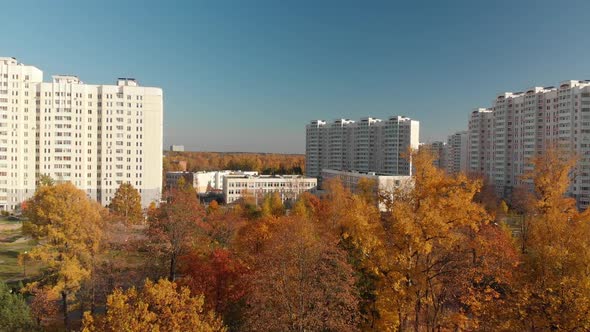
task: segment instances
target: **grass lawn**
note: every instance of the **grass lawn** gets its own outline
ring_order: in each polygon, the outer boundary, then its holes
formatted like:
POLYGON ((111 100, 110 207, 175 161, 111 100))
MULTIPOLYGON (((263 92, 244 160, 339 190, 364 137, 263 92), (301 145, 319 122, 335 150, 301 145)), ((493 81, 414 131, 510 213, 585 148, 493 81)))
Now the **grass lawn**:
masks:
MULTIPOLYGON (((0 220, 0 281, 11 282, 25 279, 23 266, 18 264, 18 254, 28 251, 35 245, 35 241, 22 236, 21 230, 22 228, 22 223, 18 221, 9 221, 5 218, 0 220)), ((38 273, 40 268, 39 264, 28 262, 26 265, 26 274, 27 278, 38 273)))

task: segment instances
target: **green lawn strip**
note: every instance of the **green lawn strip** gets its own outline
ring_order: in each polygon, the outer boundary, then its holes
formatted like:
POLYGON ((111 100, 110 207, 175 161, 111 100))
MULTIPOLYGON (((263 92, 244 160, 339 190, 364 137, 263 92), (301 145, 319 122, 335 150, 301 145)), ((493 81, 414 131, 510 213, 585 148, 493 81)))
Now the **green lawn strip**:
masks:
POLYGON ((41 266, 38 262, 26 261, 25 267, 18 264, 18 256, 26 251, 30 251, 37 243, 33 240, 27 239, 22 236, 21 229, 22 225, 21 222, 9 221, 4 217, 0 219, 0 281, 10 282, 24 279, 26 274, 27 279, 39 273, 41 266))

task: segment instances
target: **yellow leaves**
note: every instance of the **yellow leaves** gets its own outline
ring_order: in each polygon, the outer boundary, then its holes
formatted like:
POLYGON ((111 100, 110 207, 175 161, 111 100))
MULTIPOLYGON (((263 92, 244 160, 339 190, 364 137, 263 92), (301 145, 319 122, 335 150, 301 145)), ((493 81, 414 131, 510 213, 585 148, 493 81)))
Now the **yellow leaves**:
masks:
POLYGON ((89 199, 84 191, 79 190, 69 182, 64 184, 40 186, 34 196, 27 202, 25 212, 29 220, 22 231, 38 240, 41 243, 29 252, 28 258, 42 262, 47 266, 47 271, 41 283, 54 293, 64 292, 69 293, 75 293, 80 287, 81 283, 89 277, 92 266, 91 258, 99 252, 103 234, 103 221, 100 213, 102 208, 99 204, 89 199))
POLYGON ((590 276, 587 268, 590 264, 590 220, 588 210, 582 213, 577 211, 574 200, 563 196, 568 187, 572 169, 576 162, 571 156, 551 149, 547 153, 533 157, 534 170, 525 175, 525 179, 532 180, 536 189, 536 200, 527 202, 529 206, 525 209, 529 214, 523 236, 523 247, 525 251, 525 261, 523 267, 525 274, 519 295, 519 306, 527 310, 519 310, 520 315, 524 316, 526 324, 542 329, 587 330, 590 326, 588 311, 590 307, 590 276))
POLYGON ((270 234, 265 241, 260 241, 259 251, 253 253, 252 262, 253 274, 251 278, 251 290, 248 299, 250 305, 246 314, 246 325, 250 330, 263 331, 287 331, 297 326, 297 330, 316 331, 356 331, 356 320, 358 316, 358 300, 356 293, 354 274, 348 262, 346 253, 333 243, 333 237, 323 233, 316 222, 299 217, 288 216, 276 219, 269 229, 270 234))
POLYGON ((86 279, 90 277, 90 272, 89 268, 83 267, 76 257, 66 257, 60 263, 59 269, 57 272, 57 281, 54 285, 54 290, 58 292, 65 291, 69 293, 77 291, 80 287, 81 282, 86 279))
POLYGON ((204 300, 202 296, 191 296, 188 287, 178 287, 175 283, 162 279, 156 283, 146 280, 144 286, 140 291, 133 288, 126 290, 117 289, 107 298, 107 313, 103 316, 94 317, 86 312, 84 316, 84 331, 90 332, 97 331, 201 331, 210 332, 227 330, 213 312, 206 312, 203 308, 204 300))
MULTIPOLYGON (((463 175, 452 177, 432 165, 432 156, 424 151, 412 154, 415 170, 413 178, 414 188, 395 199, 389 206, 389 214, 382 218, 383 237, 379 237, 383 251, 382 260, 376 264, 383 272, 378 287, 377 306, 383 321, 382 326, 397 324, 400 329, 406 329, 411 324, 435 326, 441 324, 450 328, 464 328, 468 319, 465 313, 452 311, 454 316, 442 318, 441 308, 447 303, 451 306, 457 306, 456 299, 450 295, 457 290, 452 287, 467 287, 474 282, 470 278, 479 276, 463 271, 478 261, 477 251, 472 246, 472 241, 491 218, 480 205, 474 202, 474 196, 482 188, 481 181, 471 181, 463 175), (430 316, 424 313, 431 312, 430 316)), ((463 298, 475 312, 480 307, 480 303, 473 294, 463 298)), ((483 292, 483 299, 494 299, 497 295, 492 288, 472 291, 483 292)))
POLYGON ((114 214, 124 222, 127 224, 140 224, 144 219, 141 204, 141 197, 138 191, 129 183, 121 183, 110 203, 109 207, 114 214))
POLYGON ((264 198, 262 205, 262 217, 279 217, 285 215, 285 208, 281 199, 279 192, 272 192, 274 193, 267 194, 264 198))

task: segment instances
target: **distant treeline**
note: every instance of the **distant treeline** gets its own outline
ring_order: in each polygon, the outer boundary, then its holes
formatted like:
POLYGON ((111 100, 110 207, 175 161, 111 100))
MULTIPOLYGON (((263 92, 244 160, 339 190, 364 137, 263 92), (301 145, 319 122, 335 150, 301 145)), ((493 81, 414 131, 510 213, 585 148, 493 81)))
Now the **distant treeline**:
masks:
POLYGON ((305 170, 305 155, 289 154, 246 153, 194 152, 167 152, 164 158, 164 171, 174 171, 183 170, 183 165, 179 162, 183 161, 186 162, 186 170, 191 171, 204 171, 228 169, 247 171, 257 171, 263 174, 303 174, 305 170))

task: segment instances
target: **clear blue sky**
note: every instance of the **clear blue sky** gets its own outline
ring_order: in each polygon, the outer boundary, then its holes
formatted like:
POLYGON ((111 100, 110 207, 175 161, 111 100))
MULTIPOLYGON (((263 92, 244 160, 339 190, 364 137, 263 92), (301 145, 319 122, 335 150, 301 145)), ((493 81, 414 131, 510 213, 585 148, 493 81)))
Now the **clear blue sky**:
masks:
POLYGON ((90 83, 113 83, 116 77, 135 77, 144 85, 163 87, 165 95, 164 144, 183 144, 190 150, 229 151, 304 152, 304 126, 311 119, 359 118, 365 116, 406 115, 421 121, 421 141, 440 139, 452 132, 466 128, 468 112, 474 107, 489 106, 496 93, 504 91, 519 91, 534 85, 554 85, 565 79, 590 79, 590 1, 301 1, 8 1, 0 3, 0 56, 13 56, 44 71, 46 81, 54 74, 71 73, 90 83))

